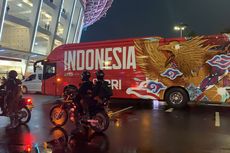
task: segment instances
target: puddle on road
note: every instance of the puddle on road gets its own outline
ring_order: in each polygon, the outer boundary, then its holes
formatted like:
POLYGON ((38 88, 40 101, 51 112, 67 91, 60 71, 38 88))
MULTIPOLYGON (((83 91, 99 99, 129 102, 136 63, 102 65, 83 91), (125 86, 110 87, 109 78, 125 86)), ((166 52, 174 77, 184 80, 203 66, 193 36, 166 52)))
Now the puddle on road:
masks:
POLYGON ((56 127, 56 128, 51 129, 50 134, 50 139, 44 142, 40 143, 36 143, 34 140, 34 136, 29 132, 23 132, 19 135, 16 135, 16 129, 15 131, 11 131, 12 136, 10 140, 6 140, 4 143, 0 143, 0 152, 21 153, 62 153, 69 152, 67 153, 84 152, 106 152, 109 148, 109 144, 108 140, 107 135, 102 133, 100 134, 94 133, 93 131, 82 128, 71 133, 67 133, 65 129, 56 127))

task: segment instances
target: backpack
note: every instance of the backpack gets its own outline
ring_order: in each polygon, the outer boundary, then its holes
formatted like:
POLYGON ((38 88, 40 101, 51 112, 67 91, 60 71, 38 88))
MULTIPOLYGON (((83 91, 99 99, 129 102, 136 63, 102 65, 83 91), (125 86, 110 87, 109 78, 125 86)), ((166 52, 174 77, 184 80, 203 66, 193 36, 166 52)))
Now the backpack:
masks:
POLYGON ((100 88, 99 95, 101 97, 108 98, 112 96, 113 94, 111 84, 110 85, 107 81, 103 81, 100 88))

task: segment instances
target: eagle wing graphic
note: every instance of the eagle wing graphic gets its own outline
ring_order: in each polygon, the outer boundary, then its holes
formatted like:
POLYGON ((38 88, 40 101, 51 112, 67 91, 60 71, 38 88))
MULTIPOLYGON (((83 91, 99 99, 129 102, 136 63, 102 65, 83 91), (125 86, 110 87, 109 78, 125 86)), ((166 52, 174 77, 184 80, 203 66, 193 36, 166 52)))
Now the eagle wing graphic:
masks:
POLYGON ((216 46, 217 45, 208 45, 206 46, 202 45, 206 40, 201 37, 195 37, 190 40, 189 40, 182 42, 173 41, 171 42, 167 45, 160 46, 159 49, 163 51, 167 51, 171 52, 173 58, 168 58, 172 61, 167 62, 169 63, 174 61, 177 66, 177 67, 184 75, 185 76, 192 76, 199 71, 201 67, 205 64, 205 62, 210 55, 210 54, 215 55, 210 51, 208 51, 212 48, 216 46))
POLYGON ((144 73, 148 78, 152 79, 157 77, 158 78, 162 72, 166 69, 165 67, 165 63, 167 59, 163 53, 158 51, 159 41, 157 40, 148 40, 143 39, 139 40, 136 40, 134 41, 135 47, 137 50, 137 63, 140 67, 144 73))

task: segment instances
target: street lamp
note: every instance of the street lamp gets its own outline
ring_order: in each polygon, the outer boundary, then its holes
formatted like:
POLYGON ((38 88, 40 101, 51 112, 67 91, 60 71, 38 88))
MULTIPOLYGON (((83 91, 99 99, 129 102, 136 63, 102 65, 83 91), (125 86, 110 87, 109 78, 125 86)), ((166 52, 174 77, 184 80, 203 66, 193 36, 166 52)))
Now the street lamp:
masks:
POLYGON ((174 30, 176 31, 180 31, 180 37, 183 37, 183 30, 185 30, 186 26, 186 25, 180 24, 182 25, 178 25, 174 26, 174 30))

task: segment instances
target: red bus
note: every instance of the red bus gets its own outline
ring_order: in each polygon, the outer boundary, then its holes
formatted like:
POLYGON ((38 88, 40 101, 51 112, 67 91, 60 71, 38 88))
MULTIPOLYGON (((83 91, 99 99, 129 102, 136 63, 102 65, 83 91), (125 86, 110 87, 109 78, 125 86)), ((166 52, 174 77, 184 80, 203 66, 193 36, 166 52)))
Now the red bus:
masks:
POLYGON ((62 45, 54 49, 46 59, 42 61, 43 67, 42 93, 50 95, 60 95, 66 86, 73 86, 78 87, 81 80, 80 76, 83 70, 87 70, 91 72, 93 82, 96 78, 95 73, 99 68, 105 72, 105 79, 111 83, 114 94, 113 98, 129 98, 165 100, 171 107, 182 107, 186 105, 188 101, 193 101, 203 103, 230 103, 230 97, 230 34, 222 34, 220 35, 200 36, 188 38, 169 38, 153 37, 126 39, 110 41, 104 41, 62 45))

